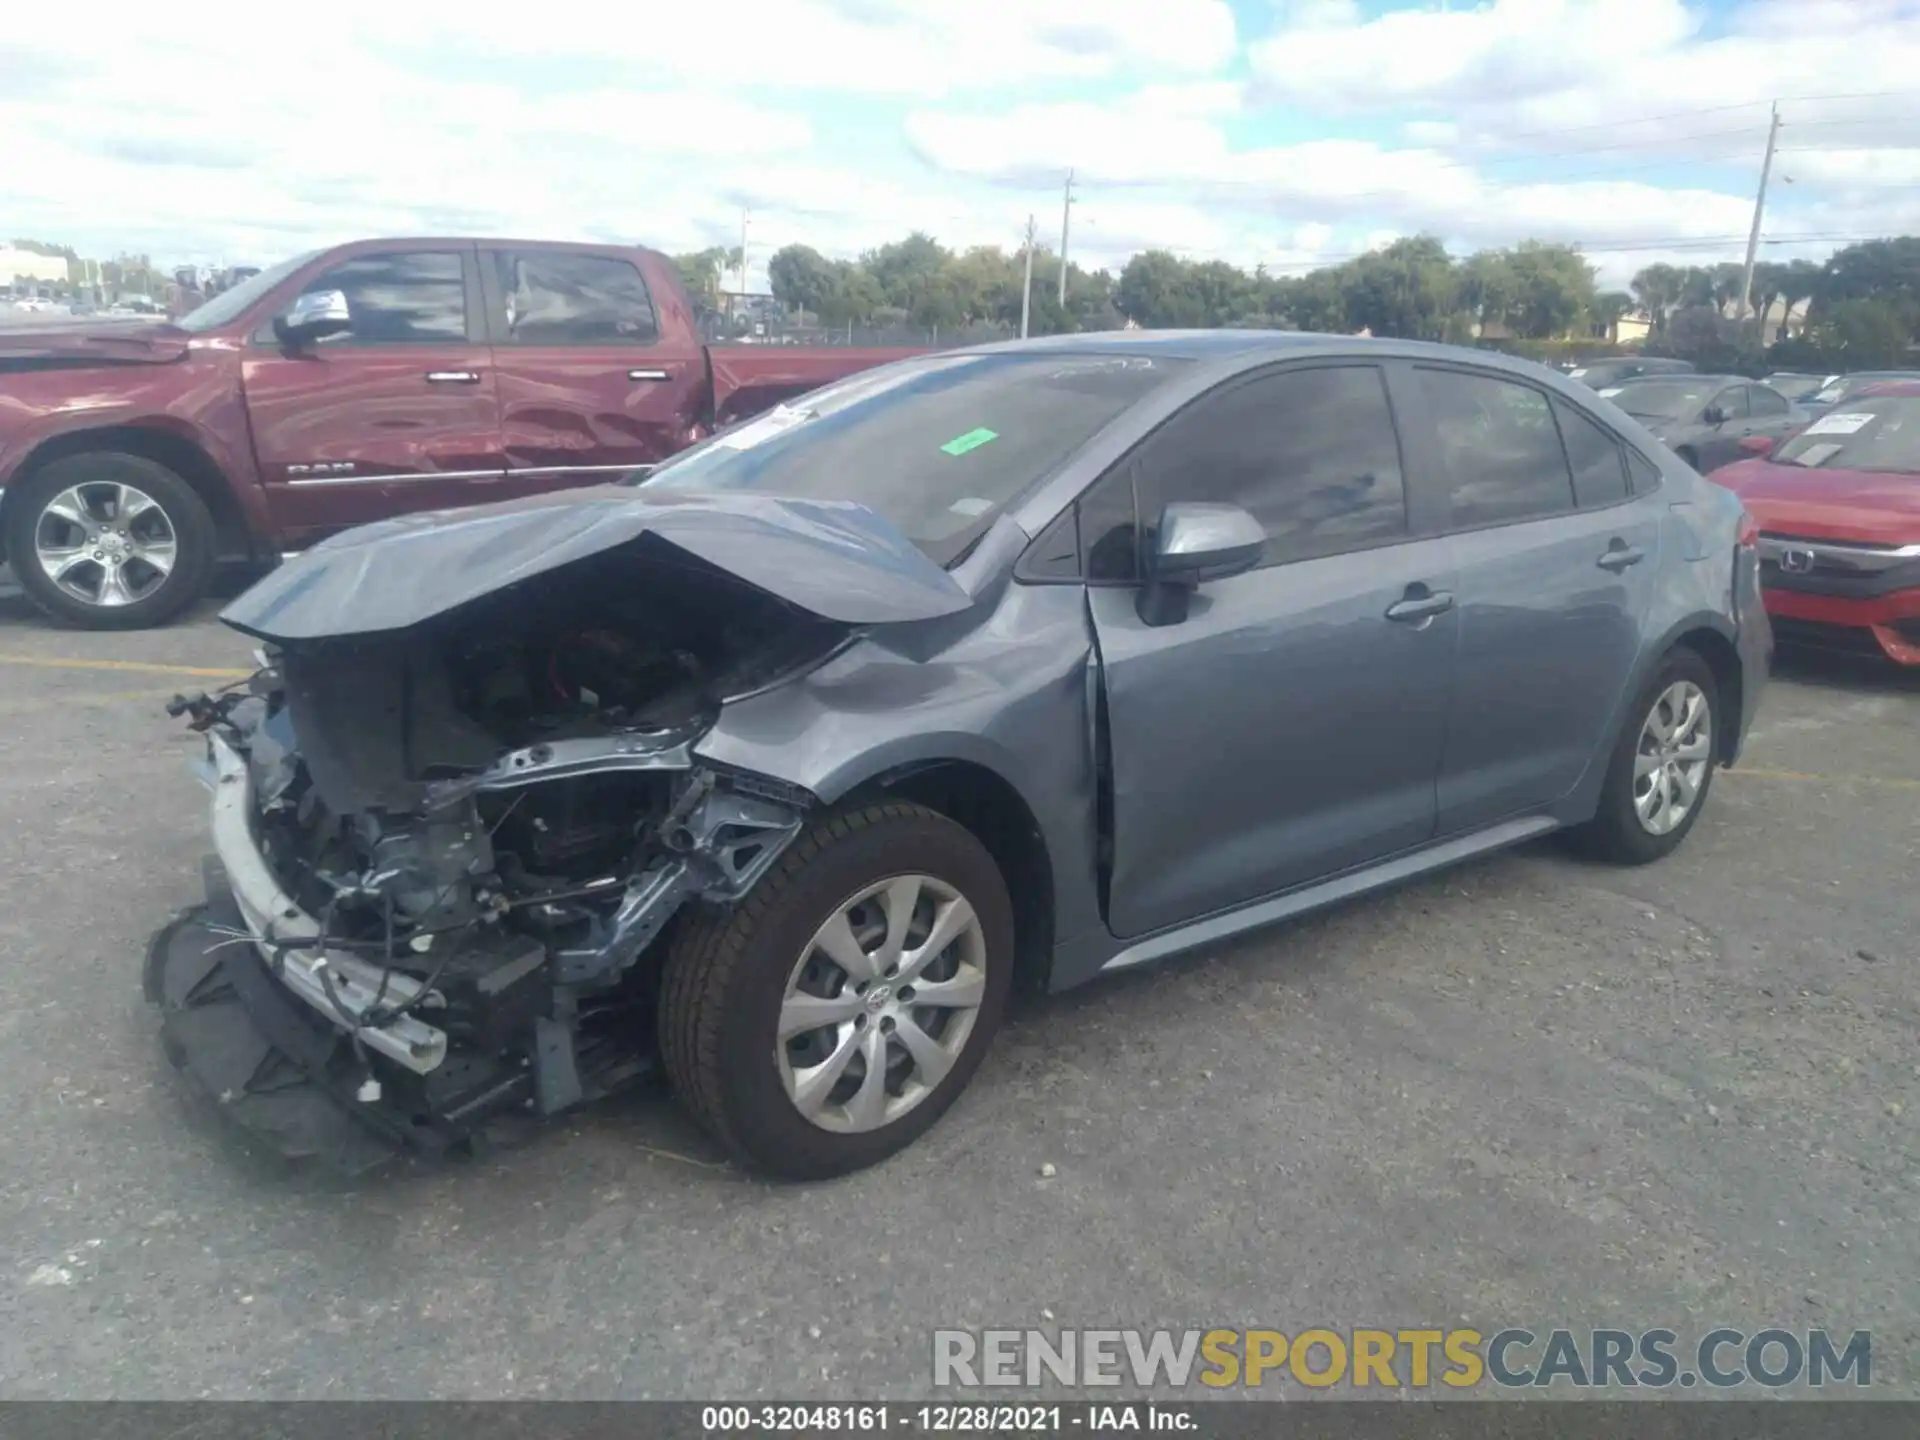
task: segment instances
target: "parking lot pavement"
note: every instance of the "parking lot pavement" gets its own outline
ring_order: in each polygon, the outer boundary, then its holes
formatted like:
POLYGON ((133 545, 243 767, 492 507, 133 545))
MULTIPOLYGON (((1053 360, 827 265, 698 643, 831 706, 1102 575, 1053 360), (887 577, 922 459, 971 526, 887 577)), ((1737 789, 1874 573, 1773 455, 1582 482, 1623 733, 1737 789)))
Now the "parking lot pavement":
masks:
POLYGON ((195 895, 205 805, 184 765, 196 747, 159 709, 166 694, 246 666, 246 645, 207 618, 159 633, 108 637, 55 630, 0 600, 0 1047, 11 1092, 0 1114, 0 1233, 10 1238, 0 1301, 0 1393, 9 1396, 913 1396, 930 1392, 930 1330, 950 1326, 1607 1326, 1872 1328, 1875 1390, 1920 1396, 1920 1152, 1920 1001, 1920 681, 1800 667, 1775 678, 1746 766, 1718 777, 1703 824, 1669 863, 1635 872, 1586 866, 1550 843, 1473 866, 1170 966, 1022 1007, 971 1091, 936 1130, 892 1164, 832 1185, 771 1186, 726 1167, 659 1094, 639 1095, 479 1162, 408 1169, 347 1189, 272 1174, 234 1154, 164 1065, 136 975, 143 939, 195 895))

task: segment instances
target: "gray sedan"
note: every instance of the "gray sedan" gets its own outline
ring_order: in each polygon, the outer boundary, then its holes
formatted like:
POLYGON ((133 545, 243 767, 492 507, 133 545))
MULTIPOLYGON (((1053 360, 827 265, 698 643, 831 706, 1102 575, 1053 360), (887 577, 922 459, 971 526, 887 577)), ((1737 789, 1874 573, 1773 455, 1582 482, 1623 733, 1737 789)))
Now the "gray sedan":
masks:
POLYGON ((176 702, 206 741, 214 848, 205 903, 155 936, 146 972, 172 1059, 217 1098, 220 1114, 282 1149, 363 1164, 396 1147, 465 1145, 501 1116, 556 1114, 614 1092, 659 1063, 689 1111, 744 1163, 792 1177, 831 1177, 890 1156, 935 1122, 981 1065, 1016 985, 1060 991, 1560 829, 1618 863, 1655 862, 1684 841, 1756 713, 1770 650, 1753 526, 1733 494, 1704 480, 1593 391, 1538 367, 1470 350, 1329 336, 1205 332, 1079 336, 924 356, 858 375, 714 437, 641 481, 369 525, 299 555, 229 606, 224 621, 265 643, 250 685, 176 702))
POLYGON ((1766 453, 1781 439, 1809 422, 1805 411, 1769 387, 1736 375, 1641 378, 1599 391, 1642 424, 1687 463, 1703 474, 1752 455, 1766 453))

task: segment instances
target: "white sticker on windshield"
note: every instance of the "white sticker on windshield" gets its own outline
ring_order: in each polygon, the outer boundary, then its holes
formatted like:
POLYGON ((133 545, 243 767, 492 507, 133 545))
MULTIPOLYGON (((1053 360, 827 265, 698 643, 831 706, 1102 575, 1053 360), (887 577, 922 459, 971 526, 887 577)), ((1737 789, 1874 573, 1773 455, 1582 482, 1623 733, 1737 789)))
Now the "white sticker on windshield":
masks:
POLYGON ((1842 412, 1825 415, 1805 429, 1804 434, 1853 434, 1876 418, 1872 413, 1842 412))
POLYGON ((718 438, 715 442, 716 446, 738 450, 750 449, 809 419, 810 413, 780 405, 757 418, 718 438))
POLYGON ((1579 378, 1584 376, 1587 372, 1587 367, 1579 367, 1571 370, 1568 373, 1571 378, 1579 378))
POLYGON ((1613 387, 1600 389, 1598 393, 1601 397, 1606 398, 1618 395, 1624 387, 1613 387))
POLYGON ((993 508, 993 501, 977 497, 962 497, 950 506, 951 512, 968 517, 978 517, 993 508))

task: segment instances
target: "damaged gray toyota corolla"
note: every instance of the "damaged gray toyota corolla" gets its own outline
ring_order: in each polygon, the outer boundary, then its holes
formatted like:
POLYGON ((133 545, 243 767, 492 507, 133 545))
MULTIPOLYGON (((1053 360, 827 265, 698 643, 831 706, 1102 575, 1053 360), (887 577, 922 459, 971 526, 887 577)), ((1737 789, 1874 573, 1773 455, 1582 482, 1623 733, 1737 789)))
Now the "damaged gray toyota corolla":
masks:
POLYGON ((1088 337, 925 357, 846 380, 693 449, 643 482, 394 521, 341 535, 274 572, 222 616, 263 643, 261 670, 235 692, 177 702, 207 739, 214 840, 206 899, 155 936, 147 970, 169 1054, 241 1124, 283 1150, 358 1169, 400 1148, 463 1145, 507 1113, 555 1114, 612 1092, 661 1063, 677 1095, 736 1157, 785 1176, 840 1174, 890 1155, 935 1121, 979 1066, 1016 981, 1057 990, 1566 825, 1622 861, 1667 854, 1697 820, 1715 766, 1733 761, 1757 701, 1770 649, 1751 534, 1736 500, 1693 474, 1593 393, 1531 368, 1468 352, 1328 337, 1172 334, 1088 337))

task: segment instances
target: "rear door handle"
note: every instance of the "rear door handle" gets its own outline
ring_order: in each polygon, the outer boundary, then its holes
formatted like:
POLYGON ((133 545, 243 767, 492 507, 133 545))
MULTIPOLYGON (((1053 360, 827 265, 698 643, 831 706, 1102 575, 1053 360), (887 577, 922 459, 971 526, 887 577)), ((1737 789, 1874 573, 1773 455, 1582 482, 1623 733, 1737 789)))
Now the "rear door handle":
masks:
POLYGON ((1617 574, 1646 558, 1641 548, 1626 545, 1617 541, 1596 561, 1598 565, 1617 574))
POLYGON ((1428 592, 1424 586, 1409 586, 1405 598, 1394 604, 1385 612, 1386 618, 1398 622, 1422 625, 1439 615, 1452 610, 1455 602, 1452 592, 1428 592))
POLYGON ((424 377, 428 383, 441 384, 469 384, 478 383, 481 377, 478 372, 462 370, 428 371, 424 377))
POLYGON ((637 382, 648 382, 665 381, 671 378, 666 370, 657 368, 637 368, 628 370, 627 376, 630 381, 637 382))

